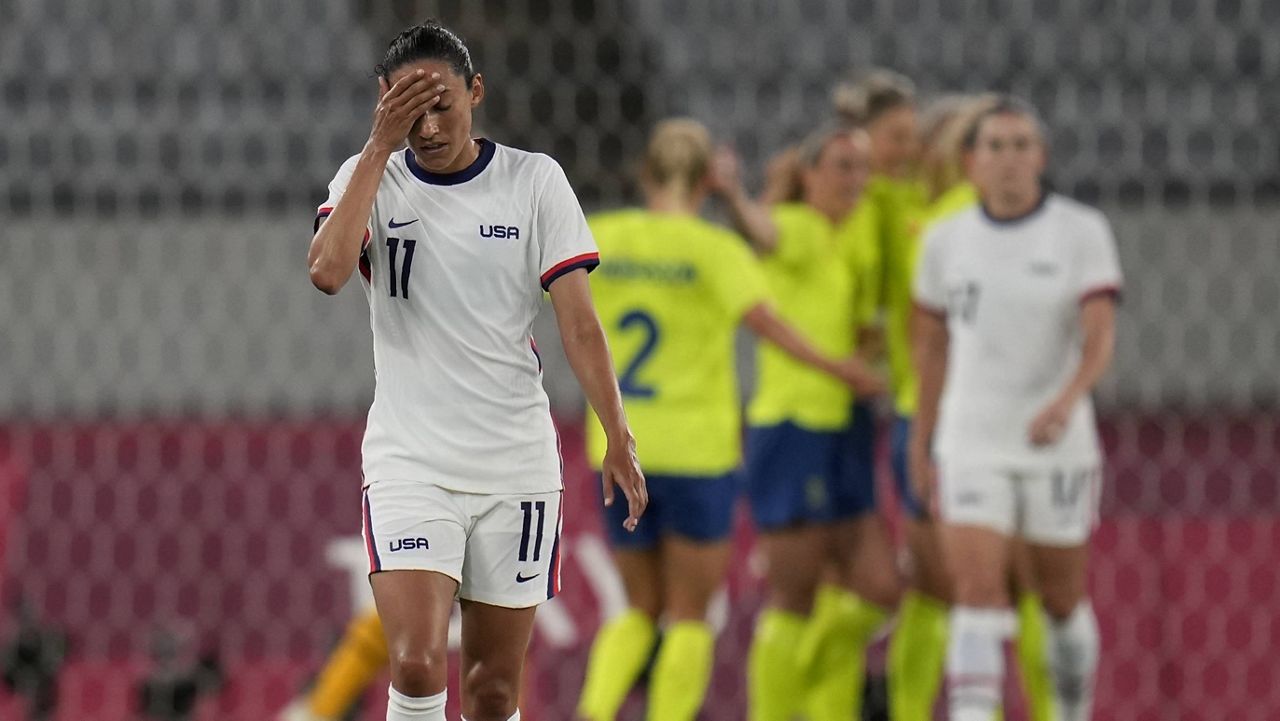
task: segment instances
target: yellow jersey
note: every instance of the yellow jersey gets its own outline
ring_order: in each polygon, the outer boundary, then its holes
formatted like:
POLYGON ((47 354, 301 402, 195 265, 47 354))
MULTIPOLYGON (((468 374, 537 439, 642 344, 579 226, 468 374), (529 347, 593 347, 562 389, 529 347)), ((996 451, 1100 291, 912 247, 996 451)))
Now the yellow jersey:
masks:
MULTIPOLYGON (((788 203, 775 206, 771 213, 778 230, 777 248, 762 260, 768 287, 779 315, 820 351, 835 358, 847 357, 854 349, 857 315, 854 274, 850 248, 856 229, 856 212, 838 225, 805 203, 788 203)), ((842 382, 798 361, 771 344, 760 343, 757 352, 757 382, 754 396, 747 410, 751 425, 774 425, 788 421, 814 431, 840 430, 847 425, 853 395, 842 382)))
MULTIPOLYGON (((594 215, 588 221, 600 251, 601 264, 591 277, 592 296, 607 336, 642 469, 655 475, 718 476, 735 469, 741 462, 741 405, 735 368, 734 335, 744 313, 768 298, 760 264, 740 237, 697 217, 632 209, 594 215)), ((599 422, 588 423, 588 454, 593 467, 600 469, 607 443, 599 422)))
POLYGON ((855 208, 850 219, 843 223, 839 233, 842 246, 854 283, 855 329, 876 324, 883 306, 884 278, 884 251, 881 241, 885 217, 885 204, 870 194, 864 194, 855 208))
POLYGON ((915 209, 915 213, 909 217, 905 232, 896 242, 894 256, 897 261, 890 270, 889 291, 887 295, 886 337, 893 387, 895 410, 900 416, 909 417, 914 415, 918 398, 918 379, 911 356, 910 322, 912 310, 912 283, 921 250, 921 240, 928 227, 978 203, 977 190, 969 183, 965 182, 953 187, 932 203, 915 209))

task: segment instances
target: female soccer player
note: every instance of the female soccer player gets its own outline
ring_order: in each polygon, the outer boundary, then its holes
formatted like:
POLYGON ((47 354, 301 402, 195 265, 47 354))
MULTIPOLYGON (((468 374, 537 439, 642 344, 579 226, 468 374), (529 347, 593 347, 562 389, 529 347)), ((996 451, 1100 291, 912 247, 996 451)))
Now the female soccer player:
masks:
MULTIPOLYGON (((945 97, 931 103, 922 118, 922 150, 918 173, 927 203, 910 222, 905 246, 896 247, 887 275, 885 332, 894 382, 895 419, 891 436, 891 463, 905 521, 907 547, 911 560, 909 578, 911 587, 900 606, 898 624, 889 647, 890 707, 892 717, 904 721, 926 721, 932 718, 934 702, 941 686, 947 640, 946 623, 952 588, 942 556, 935 519, 916 496, 909 482, 907 452, 911 418, 916 406, 917 380, 910 354, 911 285, 920 251, 920 238, 931 225, 978 204, 977 191, 965 176, 963 138, 976 116, 996 101, 993 94, 945 97)), ((1017 543, 1014 575, 1019 619, 1017 645, 1020 675, 1031 721, 1048 721, 1051 717, 1051 685, 1045 660, 1043 612, 1028 577, 1025 549, 1017 543)))
POLYGON ((1048 615, 1056 717, 1065 721, 1088 719, 1099 647, 1096 621, 1085 595, 1086 544, 1096 515, 1101 457, 1089 392, 1111 362, 1114 340, 1115 299, 1121 277, 1109 224, 1099 212, 1045 191, 1040 179, 1046 165, 1045 134, 1033 107, 1010 97, 981 112, 967 137, 969 175, 978 190, 981 205, 942 222, 927 234, 915 285, 914 349, 920 376, 919 404, 910 437, 911 476, 923 499, 937 494, 945 561, 955 586, 946 666, 951 685, 950 718, 954 721, 988 721, 998 704, 1004 670, 1002 644, 1012 631, 1008 586, 1011 539, 1026 539, 1038 589, 1048 615))
POLYGON ((891 464, 905 523, 906 546, 911 562, 907 576, 910 586, 899 609, 898 625, 890 642, 888 661, 890 710, 893 718, 905 721, 926 721, 932 718, 935 699, 941 686, 946 642, 946 621, 952 588, 943 563, 935 526, 927 509, 915 495, 908 480, 907 439, 916 404, 917 382, 910 350, 911 285, 919 252, 919 238, 930 224, 977 204, 977 192, 963 176, 962 135, 974 116, 975 101, 960 96, 935 101, 925 113, 922 136, 923 143, 919 173, 928 205, 917 210, 901 243, 889 254, 892 261, 886 272, 885 340, 894 388, 895 419, 891 435, 891 464))
MULTIPOLYGON (((601 214, 589 222, 606 257, 591 288, 617 359, 626 410, 635 431, 651 498, 645 530, 633 534, 617 533, 618 509, 607 509, 609 535, 631 608, 602 628, 594 645, 578 714, 589 721, 611 721, 653 650, 660 618, 666 622, 650 685, 648 718, 654 721, 693 721, 702 703, 713 666, 713 635, 705 620, 709 600, 721 583, 730 554, 729 537, 738 486, 735 471, 741 461, 741 419, 734 359, 734 331, 742 324, 795 359, 856 387, 877 382, 857 358, 835 359, 821 353, 770 309, 763 275, 755 258, 735 235, 697 216, 709 192, 720 190, 709 175, 713 147, 707 130, 695 121, 678 119, 660 122, 650 140, 641 177, 647 208, 601 214)), ((599 464, 607 439, 594 428, 588 437, 590 460, 599 464)))
MULTIPOLYGON (((893 565, 864 568, 855 585, 869 604, 846 593, 815 606, 816 587, 829 560, 835 556, 841 569, 849 569, 856 546, 834 542, 835 525, 863 515, 871 505, 864 486, 855 482, 843 444, 850 417, 851 394, 837 383, 764 345, 758 351, 758 383, 748 411, 747 491, 767 562, 768 601, 758 621, 749 662, 750 717, 756 721, 787 719, 804 707, 814 671, 833 665, 817 647, 835 637, 843 655, 834 665, 844 671, 862 658, 860 640, 885 618, 885 610, 873 607, 877 587, 897 588, 893 565), (810 625, 822 616, 830 633, 815 633, 810 625)), ((762 256, 768 282, 783 317, 825 351, 843 356, 854 351, 858 281, 849 257, 851 218, 869 171, 868 140, 863 132, 832 126, 813 133, 798 149, 804 201, 777 205, 767 210, 751 202, 735 178, 727 195, 734 219, 762 256)), ((841 700, 824 704, 827 714, 851 709, 860 673, 839 674, 841 700)), ((859 393, 874 393, 878 388, 858 388, 859 393)))
POLYGON ((591 302, 587 274, 599 259, 577 199, 554 160, 471 137, 472 111, 484 98, 484 84, 460 38, 433 20, 400 32, 377 69, 381 94, 363 152, 345 162, 330 185, 308 256, 312 284, 327 294, 337 293, 358 265, 371 309, 377 384, 363 443, 364 529, 371 567, 371 584, 392 660, 387 721, 444 720, 447 626, 454 596, 462 601, 461 708, 469 721, 518 720, 518 685, 536 606, 555 594, 559 580, 561 475, 557 441, 530 331, 544 291, 549 290, 568 359, 603 427, 608 441, 602 467, 607 504, 617 483, 629 502, 625 528, 633 531, 648 500, 602 330, 591 302))
MULTIPOLYGON (((865 648, 899 602, 901 590, 895 555, 883 517, 877 511, 875 488, 876 417, 872 404, 860 396, 851 409, 850 423, 841 440, 843 483, 849 497, 859 501, 831 526, 834 552, 811 619, 808 643, 816 647, 806 708, 811 721, 838 721, 859 715, 865 648)), ((907 78, 886 70, 874 70, 853 83, 840 84, 832 91, 835 108, 842 124, 866 131, 871 176, 848 223, 846 235, 855 287, 855 318, 858 352, 871 362, 879 361, 883 353, 882 317, 886 304, 886 276, 897 246, 908 233, 909 217, 922 203, 915 175, 918 151, 914 86, 907 78)))

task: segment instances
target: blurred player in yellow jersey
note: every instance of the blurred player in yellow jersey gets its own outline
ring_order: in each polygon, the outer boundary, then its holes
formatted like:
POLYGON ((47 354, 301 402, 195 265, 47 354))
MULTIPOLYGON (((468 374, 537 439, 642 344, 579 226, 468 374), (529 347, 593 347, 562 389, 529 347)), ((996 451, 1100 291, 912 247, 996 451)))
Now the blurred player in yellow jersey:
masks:
MULTIPOLYGON (((736 235, 697 216, 712 187, 708 176, 713 151, 708 131, 692 120, 667 120, 657 126, 648 146, 642 177, 646 207, 595 215, 589 222, 601 254, 601 266, 592 281, 592 294, 610 342, 627 413, 651 496, 645 521, 634 533, 621 532, 622 505, 606 505, 606 527, 631 607, 602 626, 593 646, 577 714, 587 721, 611 721, 649 660, 663 626, 649 690, 648 717, 651 721, 692 721, 700 709, 710 679, 714 645, 712 632, 705 620, 709 600, 722 581, 729 558, 732 511, 739 488, 735 473, 741 462, 741 413, 734 363, 734 332, 742 323, 786 357, 842 390, 847 385, 873 385, 874 376, 840 344, 835 347, 807 340, 771 310, 766 282, 757 260, 736 235)), ((605 448, 605 438, 589 423, 588 454, 597 470, 605 448)))
MULTIPOLYGON (((922 136, 924 143, 919 172, 924 203, 907 216, 903 235, 887 250, 885 335, 894 387, 895 422, 891 437, 891 459, 898 492, 906 518, 907 547, 911 556, 910 588, 901 607, 897 630, 891 641, 889 659, 891 717, 909 721, 929 720, 941 685, 947 637, 947 614, 952 592, 951 583, 945 571, 934 520, 913 491, 908 477, 907 448, 911 419, 915 411, 918 382, 910 357, 911 284, 920 250, 920 238, 929 226, 977 204, 977 191, 965 177, 962 159, 964 134, 984 108, 994 102, 994 96, 955 96, 936 101, 924 115, 922 136)), ((1018 661, 1032 721, 1048 721, 1051 717, 1051 688, 1045 653, 1045 626, 1038 598, 1032 593, 1019 593, 1018 661)), ((1018 589, 1031 587, 1025 577, 1014 584, 1018 589)))
POLYGON ((375 610, 369 607, 354 617, 309 691, 281 712, 278 721, 337 721, 345 716, 371 683, 389 664, 388 649, 380 620, 375 610))
MULTIPOLYGON (((859 534, 875 506, 870 476, 850 451, 851 393, 767 347, 759 350, 757 389, 749 408, 747 475, 752 512, 767 564, 768 598, 759 618, 748 664, 750 717, 754 721, 787 721, 804 710, 812 718, 854 718, 865 642, 887 617, 897 592, 898 578, 892 562, 863 563, 869 535, 859 534), (834 557, 842 584, 817 590, 834 557), (812 703, 815 693, 825 702, 812 703)), ((858 292, 863 283, 852 235, 854 211, 869 173, 869 140, 863 132, 832 125, 812 133, 795 151, 802 199, 767 208, 752 202, 735 178, 724 181, 735 189, 727 193, 734 219, 762 257, 768 280, 782 316, 831 353, 853 353, 859 321, 858 292)), ((725 175, 735 176, 735 168, 726 163, 725 175)), ((860 395, 880 389, 856 388, 860 395)), ((892 559, 886 541, 882 556, 892 559)))
MULTIPOLYGON (((863 670, 862 650, 897 604, 900 592, 893 549, 883 519, 876 513, 875 480, 876 417, 867 398, 857 398, 840 442, 845 498, 858 500, 844 509, 830 527, 835 539, 806 633, 805 652, 811 669, 805 703, 809 717, 817 721, 858 716, 863 670)), ((894 73, 875 71, 852 87, 838 86, 834 97, 841 125, 865 129, 870 139, 868 160, 872 174, 851 213, 837 225, 853 284, 854 312, 858 352, 869 361, 878 362, 884 353, 881 317, 885 303, 885 281, 893 237, 904 235, 910 211, 921 204, 914 174, 918 146, 913 91, 908 81, 894 73)), ((789 148, 770 161, 761 202, 768 205, 796 202, 804 196, 799 149, 789 148)))

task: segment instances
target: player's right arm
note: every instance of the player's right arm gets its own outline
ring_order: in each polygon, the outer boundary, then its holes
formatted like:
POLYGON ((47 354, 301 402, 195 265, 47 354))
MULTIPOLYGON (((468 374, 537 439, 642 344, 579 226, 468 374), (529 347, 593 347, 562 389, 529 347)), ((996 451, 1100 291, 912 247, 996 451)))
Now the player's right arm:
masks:
POLYGON ((950 341, 946 313, 946 289, 943 274, 943 246, 937 233, 933 233, 926 239, 924 251, 915 277, 911 323, 912 358, 919 381, 917 409, 912 421, 908 448, 909 476, 917 496, 931 512, 935 505, 936 471, 932 457, 932 442, 938 419, 938 412, 946 374, 950 341))
POLYGON ((833 359, 820 352, 803 336, 774 312, 767 303, 761 302, 749 309, 743 316, 743 323, 758 336, 772 343, 798 361, 830 375, 850 386, 858 396, 877 395, 886 389, 886 382, 857 355, 844 359, 833 359))
POLYGON ((872 395, 882 392, 887 384, 857 356, 841 359, 828 356, 792 325, 777 314, 770 302, 766 281, 761 268, 761 261, 752 255, 737 238, 718 232, 699 245, 703 252, 695 256, 699 266, 699 275, 708 282, 714 295, 729 318, 737 318, 757 336, 773 344, 796 360, 842 381, 859 394, 872 395))
POLYGON ((313 286, 327 294, 336 294, 350 278, 368 239, 367 229, 379 185, 390 155, 400 147, 418 118, 437 102, 444 89, 437 72, 427 76, 422 69, 401 78, 390 88, 384 78, 379 77, 380 99, 375 111, 371 133, 344 188, 331 188, 331 193, 340 194, 327 217, 319 225, 313 237, 308 254, 309 273, 313 286))
POLYGON ((777 250, 779 231, 767 207, 754 201, 748 194, 741 181, 739 160, 732 150, 722 147, 716 151, 708 178, 710 190, 721 197, 727 204, 733 225, 751 244, 754 250, 761 256, 768 255, 777 250))
POLYGON ((911 322, 913 358, 919 380, 917 410, 912 420, 908 451, 911 481, 917 496, 924 501, 926 508, 932 507, 934 491, 936 487, 936 474, 931 453, 932 440, 937 423, 939 406, 946 373, 949 336, 945 316, 936 309, 917 304, 913 309, 911 322))

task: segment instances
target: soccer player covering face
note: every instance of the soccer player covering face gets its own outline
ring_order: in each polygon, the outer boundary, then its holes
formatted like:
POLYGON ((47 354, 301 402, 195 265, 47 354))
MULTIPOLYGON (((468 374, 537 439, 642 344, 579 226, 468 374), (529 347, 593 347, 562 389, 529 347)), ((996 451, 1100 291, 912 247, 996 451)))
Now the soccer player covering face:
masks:
POLYGON ((377 382, 363 443, 363 522, 376 604, 384 627, 392 667, 387 721, 444 720, 446 677, 446 635, 454 597, 462 602, 461 688, 463 716, 470 721, 518 720, 517 699, 523 661, 537 605, 555 594, 560 580, 561 472, 557 441, 541 379, 541 363, 529 330, 548 289, 568 359, 603 427, 607 445, 602 464, 606 498, 612 500, 615 483, 626 496, 625 528, 634 529, 648 500, 603 333, 591 302, 587 273, 599 263, 591 234, 565 175, 552 159, 471 137, 472 111, 484 98, 484 85, 460 39, 432 20, 402 32, 390 45, 378 70, 380 93, 370 135, 361 153, 344 163, 329 187, 308 257, 312 282, 325 293, 336 293, 358 268, 370 308, 377 382))
MULTIPOLYGON (((758 352, 758 383, 748 410, 747 483, 752 512, 767 563, 768 598, 758 620, 748 664, 750 716, 754 721, 783 721, 802 711, 817 718, 852 717, 859 693, 865 641, 886 618, 899 584, 893 563, 859 563, 863 539, 842 534, 875 508, 870 483, 847 450, 853 393, 765 345, 758 352), (840 583, 817 590, 824 571, 834 565, 840 583)), ((762 258, 768 284, 783 317, 820 348, 837 355, 853 354, 858 323, 856 264, 850 261, 852 216, 869 173, 869 142, 864 132, 833 126, 816 131, 797 149, 803 200, 766 209, 751 203, 740 186, 726 194, 736 223, 744 230, 762 258)), ((883 389, 879 379, 854 390, 868 396, 883 389)))
POLYGON ((1090 392, 1111 361, 1114 339, 1115 298, 1122 279, 1109 224, 1099 212, 1044 190, 1040 179, 1047 161, 1043 129, 1033 108, 1016 99, 1003 99, 978 116, 967 137, 969 175, 978 190, 981 206, 960 212, 928 231, 915 282, 914 350, 920 377, 919 403, 910 438, 911 477, 921 499, 939 509, 945 562, 955 585, 946 668, 950 683, 950 718, 954 721, 989 721, 999 702, 1004 669, 1003 641, 1014 631, 1008 586, 1011 540, 1026 539, 1040 597, 1049 617, 1049 643, 1056 718, 1068 721, 1089 719, 1099 642, 1096 621, 1085 594, 1087 542, 1097 514, 1101 457, 1090 392))
MULTIPOLYGON (((713 634, 705 619, 709 600, 721 583, 730 554, 729 540, 741 458, 741 418, 734 359, 734 332, 741 324, 800 364, 831 377, 836 387, 869 382, 869 374, 859 362, 820 351, 771 310, 764 275, 750 249, 734 234, 699 218, 707 194, 723 189, 710 174, 713 147, 707 129, 692 120, 675 119, 659 123, 650 140, 641 177, 646 207, 600 214, 589 221, 604 258, 591 287, 614 354, 627 413, 635 433, 651 499, 644 528, 631 535, 619 530, 627 512, 619 506, 606 507, 606 527, 628 596, 629 610, 605 623, 594 642, 578 714, 588 721, 613 721, 627 693, 648 662, 664 624, 649 687, 648 718, 654 721, 693 721, 701 707, 713 666, 713 634)), ((592 426, 588 436, 590 460, 599 470, 608 444, 604 434, 592 426)))

